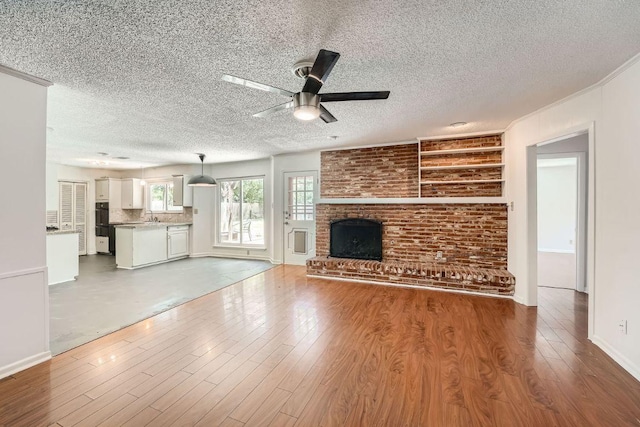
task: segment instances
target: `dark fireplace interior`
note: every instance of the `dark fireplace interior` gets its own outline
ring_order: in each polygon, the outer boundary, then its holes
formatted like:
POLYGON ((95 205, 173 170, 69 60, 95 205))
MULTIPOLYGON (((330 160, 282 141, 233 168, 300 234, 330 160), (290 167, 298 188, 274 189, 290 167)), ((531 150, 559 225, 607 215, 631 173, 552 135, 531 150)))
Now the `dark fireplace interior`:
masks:
POLYGON ((358 218, 348 218, 330 222, 330 257, 372 260, 382 261, 382 222, 373 220, 358 218))

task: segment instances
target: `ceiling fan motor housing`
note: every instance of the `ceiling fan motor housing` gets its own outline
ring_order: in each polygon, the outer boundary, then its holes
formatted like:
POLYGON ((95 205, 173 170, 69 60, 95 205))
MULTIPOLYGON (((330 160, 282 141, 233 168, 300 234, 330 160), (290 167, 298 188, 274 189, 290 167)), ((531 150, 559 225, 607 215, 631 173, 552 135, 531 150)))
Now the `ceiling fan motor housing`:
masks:
POLYGON ((320 112, 319 106, 320 104, 320 96, 309 92, 299 92, 293 96, 294 117, 303 120, 310 120, 320 117, 320 112))

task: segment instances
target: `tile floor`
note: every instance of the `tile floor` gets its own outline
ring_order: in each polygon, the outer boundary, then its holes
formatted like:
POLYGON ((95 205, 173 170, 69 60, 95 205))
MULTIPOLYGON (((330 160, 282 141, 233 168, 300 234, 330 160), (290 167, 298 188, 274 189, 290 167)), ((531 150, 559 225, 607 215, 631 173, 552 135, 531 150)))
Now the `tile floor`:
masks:
POLYGON ((77 280, 50 286, 50 343, 52 354, 56 355, 144 319, 272 268, 272 264, 266 261, 217 258, 190 258, 134 270, 123 270, 115 268, 115 257, 104 255, 80 256, 80 273, 77 280))

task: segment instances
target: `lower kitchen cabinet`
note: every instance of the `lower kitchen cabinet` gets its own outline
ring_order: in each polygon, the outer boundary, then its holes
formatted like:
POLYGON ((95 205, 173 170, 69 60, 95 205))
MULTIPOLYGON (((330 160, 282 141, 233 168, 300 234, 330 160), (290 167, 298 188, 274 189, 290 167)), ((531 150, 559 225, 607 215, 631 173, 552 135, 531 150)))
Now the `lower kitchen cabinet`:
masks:
POLYGON ((168 258, 171 259, 189 256, 189 226, 171 226, 167 228, 168 246, 168 258))
POLYGON ((130 225, 116 226, 116 263, 118 268, 131 269, 160 263, 189 256, 189 225, 169 226, 165 224, 140 224, 138 225, 130 225))

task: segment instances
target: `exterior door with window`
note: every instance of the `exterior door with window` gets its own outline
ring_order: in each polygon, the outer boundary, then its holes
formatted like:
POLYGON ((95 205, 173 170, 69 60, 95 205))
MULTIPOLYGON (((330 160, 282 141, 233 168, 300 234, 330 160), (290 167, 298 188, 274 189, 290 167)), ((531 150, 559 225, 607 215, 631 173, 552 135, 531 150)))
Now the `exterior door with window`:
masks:
POLYGON ((304 172, 292 172, 284 173, 284 227, 284 264, 305 265, 306 260, 315 256, 315 200, 317 196, 317 171, 308 171, 304 172))

